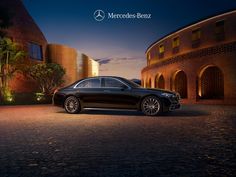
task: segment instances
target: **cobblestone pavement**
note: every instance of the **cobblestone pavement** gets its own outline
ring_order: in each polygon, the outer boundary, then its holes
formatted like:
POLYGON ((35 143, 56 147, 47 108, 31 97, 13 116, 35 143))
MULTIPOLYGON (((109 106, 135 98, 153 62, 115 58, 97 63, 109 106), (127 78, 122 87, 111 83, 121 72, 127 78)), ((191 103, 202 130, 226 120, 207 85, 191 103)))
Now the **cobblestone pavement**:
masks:
POLYGON ((65 113, 62 109, 54 107, 50 105, 43 105, 41 106, 14 106, 0 107, 0 177, 93 177, 97 176, 102 177, 156 177, 160 176, 175 177, 227 176, 235 176, 236 162, 236 106, 184 105, 182 109, 163 116, 155 117, 147 117, 142 114, 137 112, 117 111, 98 111, 92 110, 84 112, 81 114, 72 115, 65 113))

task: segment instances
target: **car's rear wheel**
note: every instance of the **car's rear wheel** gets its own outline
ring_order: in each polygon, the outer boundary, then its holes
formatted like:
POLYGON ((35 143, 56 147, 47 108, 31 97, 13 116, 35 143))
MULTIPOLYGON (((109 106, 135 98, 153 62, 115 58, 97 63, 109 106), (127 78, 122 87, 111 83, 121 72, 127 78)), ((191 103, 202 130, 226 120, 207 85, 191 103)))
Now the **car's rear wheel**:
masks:
POLYGON ((157 97, 153 96, 147 96, 149 97, 145 97, 142 102, 141 105, 141 109, 144 114, 150 116, 154 116, 160 114, 162 111, 162 105, 160 101, 157 97))
POLYGON ((64 105, 64 107, 67 112, 71 114, 74 114, 79 112, 80 110, 80 103, 78 99, 74 96, 70 96, 65 100, 64 105))

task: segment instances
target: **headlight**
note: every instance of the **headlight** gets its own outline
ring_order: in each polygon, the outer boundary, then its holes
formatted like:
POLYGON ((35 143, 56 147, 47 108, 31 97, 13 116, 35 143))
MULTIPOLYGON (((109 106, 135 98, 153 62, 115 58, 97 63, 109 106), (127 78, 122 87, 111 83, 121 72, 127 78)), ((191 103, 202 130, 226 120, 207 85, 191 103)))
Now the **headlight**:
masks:
POLYGON ((175 95, 168 93, 165 92, 161 94, 162 96, 169 97, 173 97, 175 95))

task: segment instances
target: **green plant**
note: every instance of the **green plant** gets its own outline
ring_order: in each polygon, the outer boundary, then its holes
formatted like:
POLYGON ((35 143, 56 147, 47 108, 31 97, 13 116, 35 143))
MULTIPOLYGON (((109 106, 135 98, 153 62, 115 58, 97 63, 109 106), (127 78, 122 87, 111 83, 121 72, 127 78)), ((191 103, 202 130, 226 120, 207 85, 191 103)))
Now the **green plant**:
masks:
POLYGON ((36 101, 41 102, 41 101, 45 101, 46 97, 45 99, 45 94, 43 93, 35 93, 36 101))
POLYGON ((44 95, 52 94, 55 89, 61 85, 64 81, 63 82, 63 77, 65 73, 65 71, 59 64, 53 63, 44 63, 42 64, 38 64, 34 65, 28 69, 28 75, 34 80, 35 80, 39 87, 41 93, 46 94, 44 95))
POLYGON ((4 102, 13 102, 14 100, 14 95, 10 89, 6 87, 4 88, 3 89, 2 87, 1 92, 3 99, 4 102))
POLYGON ((1 89, 6 88, 8 88, 8 82, 9 80, 17 70, 20 70, 21 61, 24 57, 25 56, 25 52, 24 51, 20 49, 19 45, 8 38, 0 38, 0 87, 1 89))

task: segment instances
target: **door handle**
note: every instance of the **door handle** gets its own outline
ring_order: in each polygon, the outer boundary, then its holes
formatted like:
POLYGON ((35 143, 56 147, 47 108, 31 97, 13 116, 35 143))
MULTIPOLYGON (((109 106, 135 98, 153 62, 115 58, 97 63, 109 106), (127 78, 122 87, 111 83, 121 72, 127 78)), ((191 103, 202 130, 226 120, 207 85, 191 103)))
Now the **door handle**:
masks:
POLYGON ((104 92, 110 92, 110 90, 104 90, 104 92))

